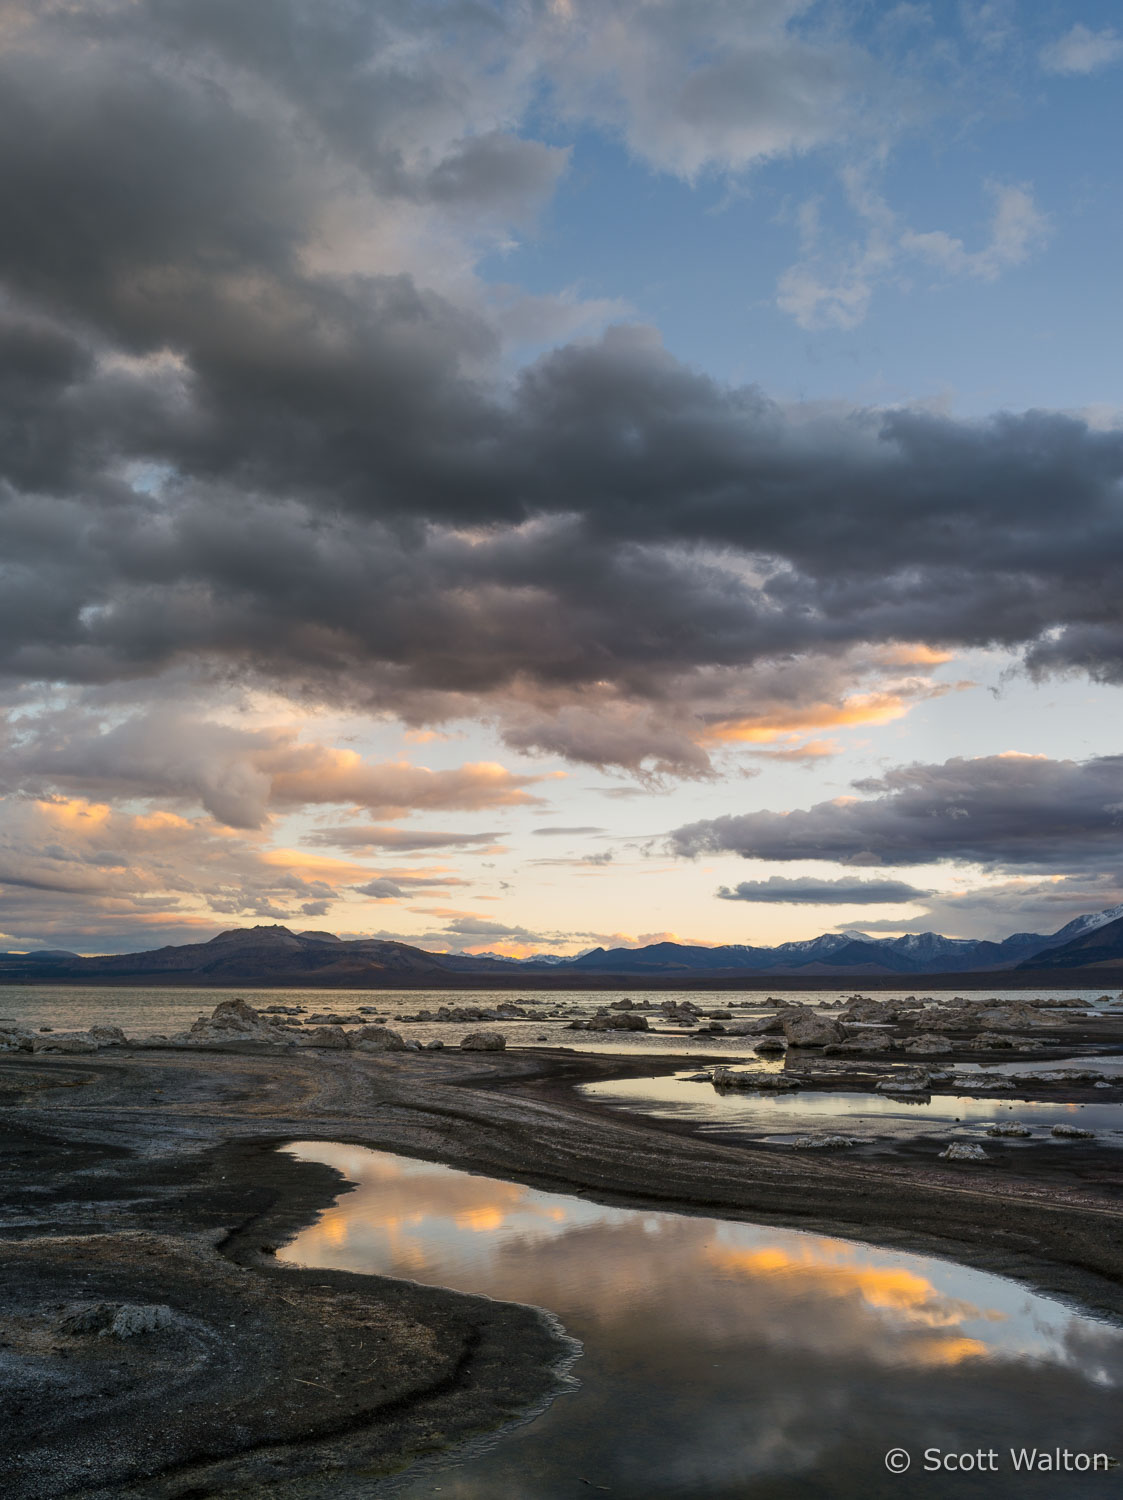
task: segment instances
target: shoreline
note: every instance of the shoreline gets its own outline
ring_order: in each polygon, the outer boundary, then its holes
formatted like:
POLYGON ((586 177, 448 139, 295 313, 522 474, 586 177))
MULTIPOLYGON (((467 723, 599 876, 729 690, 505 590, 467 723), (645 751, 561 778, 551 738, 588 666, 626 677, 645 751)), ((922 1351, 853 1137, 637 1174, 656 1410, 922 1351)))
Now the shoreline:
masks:
MULTIPOLYGON (((1059 1182, 1056 1157, 1011 1152, 983 1168, 894 1155, 826 1158, 700 1135, 693 1127, 593 1104, 576 1094, 575 1083, 697 1067, 698 1056, 541 1052, 364 1055, 348 1052, 125 1048, 83 1057, 9 1054, 0 1059, 0 1116, 7 1176, 1 1232, 9 1325, 35 1303, 35 1276, 11 1274, 34 1261, 40 1281, 54 1267, 51 1306, 74 1301, 77 1276, 86 1301, 121 1298, 124 1283, 148 1289, 141 1301, 167 1303, 196 1323, 193 1349, 213 1347, 211 1367, 202 1361, 196 1418, 184 1423, 182 1389, 157 1397, 145 1425, 150 1451, 127 1461, 163 1464, 163 1474, 90 1484, 89 1453, 69 1437, 52 1460, 56 1473, 82 1479, 82 1494, 168 1500, 242 1483, 274 1496, 336 1493, 346 1472, 386 1473, 417 1456, 503 1426, 556 1394, 564 1346, 535 1310, 383 1278, 278 1267, 271 1253, 348 1188, 337 1173, 285 1157, 277 1147, 299 1139, 353 1143, 619 1205, 775 1224, 926 1253, 1002 1274, 1107 1317, 1123 1320, 1123 1208, 1110 1149, 1066 1148, 1065 1164, 1092 1161, 1086 1180, 1059 1182), (386 1389, 339 1405, 367 1370, 352 1330, 359 1315, 381 1331, 386 1389), (241 1452, 220 1453, 223 1425, 203 1416, 219 1352, 230 1368, 219 1383, 227 1433, 240 1426, 241 1452), (266 1371, 262 1394, 246 1396, 245 1371, 266 1371), (207 1329, 230 1323, 230 1302, 250 1308, 207 1345, 207 1329), (314 1371, 325 1362, 339 1373, 325 1384, 314 1371), (246 1406, 235 1423, 227 1407, 237 1397, 246 1406), (99 1254, 74 1255, 81 1239, 99 1254)), ((40 1500, 75 1492, 29 1471, 6 1492, 40 1500)))
POLYGON ((261 976, 147 973, 79 976, 0 974, 0 990, 38 988, 179 990, 184 989, 320 990, 327 992, 467 991, 504 993, 515 990, 544 993, 641 991, 648 992, 834 992, 870 990, 910 993, 963 990, 975 993, 1006 990, 1123 991, 1123 967, 1115 965, 1103 972, 1074 970, 1006 970, 943 974, 885 974, 855 973, 706 976, 691 972, 680 976, 646 974, 564 975, 543 974, 479 975, 449 973, 438 976, 396 975, 385 980, 355 975, 332 980, 316 974, 261 976))

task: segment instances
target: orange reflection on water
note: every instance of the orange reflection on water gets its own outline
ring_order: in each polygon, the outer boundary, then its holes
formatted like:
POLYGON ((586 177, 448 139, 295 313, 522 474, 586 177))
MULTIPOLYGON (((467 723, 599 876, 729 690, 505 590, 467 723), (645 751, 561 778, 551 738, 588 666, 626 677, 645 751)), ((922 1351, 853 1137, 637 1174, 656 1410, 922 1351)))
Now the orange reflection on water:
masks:
POLYGON ((826 1352, 829 1348, 878 1366, 948 1367, 995 1353, 979 1327, 1007 1322, 1008 1313, 950 1293, 925 1274, 927 1261, 827 1237, 689 1217, 614 1209, 419 1162, 317 1144, 306 1152, 345 1170, 356 1186, 298 1238, 288 1253, 291 1260, 401 1276, 549 1307, 569 1320, 610 1328, 621 1347, 651 1339, 652 1318, 663 1331, 678 1327, 709 1347, 754 1344, 826 1352))

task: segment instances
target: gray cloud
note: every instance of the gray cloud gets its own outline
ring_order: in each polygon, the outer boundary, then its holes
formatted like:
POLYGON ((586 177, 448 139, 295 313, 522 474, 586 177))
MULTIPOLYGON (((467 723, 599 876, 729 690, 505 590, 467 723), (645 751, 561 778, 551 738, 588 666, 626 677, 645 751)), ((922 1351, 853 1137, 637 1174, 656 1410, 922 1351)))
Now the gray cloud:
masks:
POLYGON ((201 679, 260 682, 298 697, 401 714, 411 724, 487 714, 514 748, 667 776, 710 776, 722 718, 814 709, 828 720, 848 696, 901 677, 869 654, 901 640, 1018 650, 1032 672, 1076 669, 1122 681, 1123 434, 1046 411, 970 423, 913 410, 787 409, 754 387, 728 388, 676 362, 649 329, 630 327, 554 350, 507 378, 500 325, 464 264, 531 214, 566 166, 564 152, 512 132, 546 72, 560 106, 642 133, 653 160, 687 174, 707 165, 737 166, 834 137, 865 64, 790 27, 791 8, 577 6, 563 43, 556 12, 537 6, 462 11, 455 47, 424 8, 323 2, 277 10, 256 0, 10 7, 0 66, 0 278, 5 292, 0 328, 0 541, 8 566, 0 613, 0 672, 12 680, 132 686, 189 668, 201 679), (610 67, 615 40, 642 27, 647 73, 610 67), (599 106, 607 66, 618 94, 599 106))
POLYGON ((473 939, 484 938, 514 938, 524 940, 536 940, 538 935, 524 927, 507 925, 485 917, 463 916, 451 920, 446 930, 449 934, 473 939))
POLYGON ((878 905, 911 902, 930 896, 932 892, 920 889, 901 881, 885 880, 789 878, 775 876, 764 880, 742 882, 732 888, 721 886, 716 893, 721 899, 754 903, 805 904, 861 904, 878 905))
POLYGON ((1059 761, 1037 756, 1006 755, 904 766, 853 784, 865 796, 841 798, 792 812, 759 811, 697 822, 673 831, 671 847, 681 855, 729 852, 760 860, 828 859, 856 865, 911 865, 947 861, 1040 872, 1087 870, 1118 864, 1123 813, 1123 756, 1098 757, 1084 762, 1059 761))
POLYGON ((310 845, 355 849, 380 848, 402 853, 421 852, 444 848, 472 849, 478 847, 489 850, 501 836, 496 832, 471 833, 431 830, 415 830, 385 826, 342 825, 318 829, 303 838, 303 843, 310 845))
POLYGON ((392 876, 380 876, 364 884, 352 887, 357 893, 379 899, 393 899, 402 898, 425 888, 447 888, 463 886, 469 883, 450 875, 444 878, 437 876, 422 877, 399 873, 392 876))
POLYGON ((539 836, 567 836, 597 834, 605 832, 603 828, 592 826, 567 827, 561 826, 547 826, 533 829, 532 834, 539 836))

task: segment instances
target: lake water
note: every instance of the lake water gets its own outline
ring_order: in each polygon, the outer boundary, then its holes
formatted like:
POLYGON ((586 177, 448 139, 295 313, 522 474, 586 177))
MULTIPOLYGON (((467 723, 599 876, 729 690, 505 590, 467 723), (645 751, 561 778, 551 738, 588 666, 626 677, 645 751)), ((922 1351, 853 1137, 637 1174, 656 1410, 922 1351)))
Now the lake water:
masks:
POLYGON ((387 1275, 548 1308, 584 1346, 573 1372, 579 1382, 537 1417, 494 1441, 419 1465, 388 1487, 408 1500, 565 1500, 604 1492, 620 1500, 865 1500, 983 1496, 1004 1500, 1118 1493, 1119 1473, 1016 1472, 1010 1448, 1122 1455, 1123 1331, 1006 1280, 935 1258, 885 1251, 854 1241, 707 1218, 615 1208, 354 1146, 297 1142, 286 1149, 300 1159, 329 1163, 356 1185, 278 1255, 293 1264, 387 1275), (995 1452, 994 1470, 983 1474, 924 1470, 926 1448, 953 1455, 995 1452), (907 1478, 886 1472, 885 1454, 896 1447, 911 1455, 907 1478))
MULTIPOLYGON (((734 1058, 753 1057, 751 1038, 689 1035, 651 1015, 652 1032, 585 1033, 566 1029, 575 1012, 590 1014, 620 998, 680 1001, 689 1000, 704 1010, 732 1010, 735 1020, 747 1020, 773 1011, 762 1004, 767 995, 757 992, 706 994, 685 990, 646 995, 625 989, 610 991, 506 992, 458 990, 385 991, 288 988, 283 989, 96 987, 35 985, 0 987, 0 1017, 59 1030, 81 1030, 93 1024, 118 1024, 130 1035, 169 1034, 187 1029, 200 1014, 208 1014, 221 1001, 242 996, 258 1009, 273 1004, 302 1005, 310 1012, 330 1012, 352 1017, 356 1023, 374 1018, 359 1014, 359 1007, 373 1008, 410 1038, 454 1044, 482 1023, 394 1022, 394 1018, 445 1005, 490 1008, 507 999, 535 1011, 532 1019, 481 1024, 504 1031, 510 1047, 561 1046, 585 1052, 661 1053, 681 1051, 734 1058), (566 1015, 550 1017, 561 1008, 566 1015)), ((854 993, 851 988, 834 992, 784 991, 784 999, 814 1006, 840 1004, 854 993)), ((1048 998, 1052 991, 995 991, 989 992, 1001 1000, 1048 998)), ((1091 1010, 1103 990, 1064 992, 1065 997, 1085 1000, 1091 1010)), ((878 992, 878 999, 925 994, 920 986, 897 994, 878 992)))
POLYGON ((1004 1147, 1046 1142, 1061 1149, 1072 1143, 1051 1136, 1052 1126, 1062 1124, 1093 1130, 1102 1144, 1123 1145, 1123 1105, 1116 1103, 1029 1102, 1005 1097, 975 1097, 942 1091, 913 1100, 863 1092, 807 1090, 779 1095, 715 1089, 711 1083, 693 1081, 689 1072, 670 1075, 598 1082, 580 1086, 579 1092, 601 1104, 660 1117, 687 1120, 705 1134, 754 1137, 783 1144, 800 1135, 841 1133, 860 1140, 900 1139, 938 1133, 944 1138, 998 1144, 985 1134, 989 1126, 1016 1121, 1033 1130, 1030 1139, 1002 1138, 1004 1147))

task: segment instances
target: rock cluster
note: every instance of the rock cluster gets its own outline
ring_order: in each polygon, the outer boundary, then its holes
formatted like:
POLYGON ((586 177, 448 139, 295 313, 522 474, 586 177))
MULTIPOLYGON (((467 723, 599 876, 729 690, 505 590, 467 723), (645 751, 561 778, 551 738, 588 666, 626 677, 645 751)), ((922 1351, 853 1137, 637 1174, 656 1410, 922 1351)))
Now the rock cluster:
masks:
POLYGON ((793 1148, 800 1149, 842 1149, 856 1146, 860 1143, 858 1139, 839 1134, 826 1134, 817 1136, 804 1135, 794 1138, 790 1143, 793 1148))
POLYGON ((71 1055, 91 1054, 107 1047, 127 1045, 129 1041, 120 1027, 104 1025, 93 1026, 84 1032, 38 1032, 15 1022, 0 1023, 0 1052, 17 1051, 71 1055))

